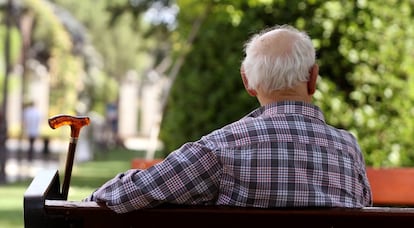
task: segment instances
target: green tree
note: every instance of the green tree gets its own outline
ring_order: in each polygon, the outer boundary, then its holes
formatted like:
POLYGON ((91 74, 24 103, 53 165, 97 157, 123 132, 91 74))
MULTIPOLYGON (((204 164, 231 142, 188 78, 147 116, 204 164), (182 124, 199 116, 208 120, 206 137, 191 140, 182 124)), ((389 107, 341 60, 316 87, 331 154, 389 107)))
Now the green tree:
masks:
POLYGON ((352 130, 359 139, 368 164, 375 166, 405 166, 414 165, 411 136, 413 132, 413 116, 412 107, 414 101, 412 91, 413 83, 412 54, 411 49, 413 44, 412 7, 411 1, 394 1, 390 0, 381 2, 373 1, 327 1, 313 18, 314 24, 321 24, 324 32, 320 34, 321 54, 328 51, 329 55, 320 59, 324 67, 321 75, 328 77, 331 82, 342 82, 326 91, 321 91, 319 102, 328 113, 327 118, 330 123, 352 130), (326 99, 327 94, 337 93, 337 89, 343 94, 334 99, 326 99), (330 44, 334 40, 334 45, 330 44))
MULTIPOLYGON (((141 46, 129 46, 131 28, 157 35, 156 41, 165 40, 165 48, 152 48, 150 54, 161 53, 150 66, 156 66, 165 56, 165 52, 172 48, 171 62, 184 59, 186 64, 169 64, 164 74, 172 76, 173 85, 164 115, 160 137, 165 144, 165 152, 168 153, 187 141, 194 140, 216 128, 220 127, 237 119, 254 109, 259 104, 245 93, 239 75, 239 68, 243 55, 242 49, 243 43, 251 34, 274 24, 290 24, 307 31, 311 36, 316 47, 321 77, 315 97, 315 101, 325 112, 327 122, 337 127, 349 129, 358 137, 368 165, 379 166, 405 166, 414 164, 411 135, 413 134, 413 60, 411 51, 413 46, 413 3, 409 0, 359 1, 335 0, 248 0, 209 0, 205 1, 185 0, 177 0, 180 11, 177 22, 178 26, 173 32, 162 25, 154 30, 143 27, 139 22, 146 9, 157 6, 172 7, 175 3, 169 0, 151 1, 118 1, 99 2, 100 10, 107 6, 110 11, 110 16, 101 11, 104 16, 103 24, 87 11, 83 12, 85 24, 96 29, 92 39, 101 46, 98 50, 105 56, 104 67, 111 77, 121 78, 133 65, 139 68, 132 56, 139 56, 141 52, 137 51, 141 46), (202 21, 201 26, 191 42, 187 42, 193 30, 195 21, 202 21), (125 49, 133 50, 128 54, 112 58, 113 54, 125 49), (119 40, 118 33, 127 38, 119 40), (205 12, 206 18, 198 20, 205 12), (106 27, 107 22, 116 27, 106 27)), ((93 4, 86 1, 76 2, 65 0, 59 0, 75 10, 82 4, 93 4)), ((153 40, 148 42, 156 47, 157 42, 153 40)))
POLYGON ((242 45, 250 34, 269 26, 287 23, 309 32, 316 46, 321 77, 315 97, 315 102, 325 111, 327 122, 335 126, 351 130, 359 140, 369 166, 405 166, 414 164, 411 135, 413 135, 413 61, 411 49, 413 45, 412 4, 409 0, 361 1, 324 0, 290 1, 279 0, 271 1, 202 1, 183 0, 178 2, 180 9, 178 34, 182 35, 187 33, 192 18, 191 9, 203 8, 212 3, 212 9, 190 51, 189 55, 174 84, 162 126, 161 135, 167 153, 189 140, 194 140, 214 129, 222 126, 243 116, 259 104, 245 93, 239 77, 239 68, 242 57, 242 45))
POLYGON ((140 80, 151 69, 162 59, 168 49, 168 31, 165 31, 165 26, 151 24, 149 20, 144 20, 144 16, 147 11, 154 3, 164 1, 125 1, 121 0, 103 1, 83 1, 61 0, 53 0, 55 2, 69 11, 85 26, 85 35, 94 50, 96 64, 94 69, 86 70, 90 79, 87 83, 87 90, 84 96, 90 97, 91 101, 91 108, 102 113, 105 103, 112 102, 117 99, 118 89, 119 83, 126 79, 127 72, 136 71, 140 80), (96 65, 100 70, 96 72, 96 65))
POLYGON ((33 30, 33 41, 34 45, 39 44, 45 48, 37 52, 38 56, 34 57, 48 67, 49 74, 51 75, 51 86, 50 101, 51 113, 74 113, 77 101, 77 92, 78 83, 81 79, 82 72, 82 60, 76 55, 72 55, 73 45, 70 35, 54 12, 52 7, 48 2, 36 0, 25 0, 23 7, 34 14, 36 19, 36 25, 33 30), (45 56, 47 58, 41 58, 45 56))
MULTIPOLYGON (((168 104, 160 136, 165 145, 165 152, 167 153, 175 149, 183 143, 190 140, 194 140, 216 128, 238 119, 257 107, 258 103, 254 98, 248 96, 245 91, 239 75, 239 69, 243 54, 243 45, 249 35, 268 26, 274 25, 276 14, 280 23, 289 23, 291 18, 297 18, 301 15, 312 15, 315 5, 301 10, 292 10, 294 1, 288 1, 275 7, 271 2, 263 3, 259 1, 205 1, 204 4, 211 4, 212 9, 203 25, 187 59, 174 85, 168 104)), ((178 28, 180 33, 185 33, 186 27, 191 19, 190 10, 202 4, 196 1, 179 1, 182 14, 179 15, 179 21, 182 26, 178 28)))

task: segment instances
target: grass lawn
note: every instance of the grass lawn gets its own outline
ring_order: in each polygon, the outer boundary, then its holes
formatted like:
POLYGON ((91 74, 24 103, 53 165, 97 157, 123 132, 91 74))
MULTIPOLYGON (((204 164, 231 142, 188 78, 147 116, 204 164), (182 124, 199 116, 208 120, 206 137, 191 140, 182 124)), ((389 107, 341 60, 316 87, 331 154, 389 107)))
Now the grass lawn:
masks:
MULTIPOLYGON (((79 164, 74 164, 68 198, 68 200, 79 201, 86 197, 99 186, 109 179, 113 177, 118 173, 125 171, 131 167, 131 159, 137 157, 142 157, 143 153, 141 152, 118 149, 103 154, 97 155, 93 161, 86 162, 79 164)), ((16 183, 0 186, 0 228, 7 228, 24 227, 23 212, 23 195, 32 180, 27 180, 16 183)), ((61 177, 61 184, 63 181, 63 175, 64 169, 63 167, 59 170, 61 177)))

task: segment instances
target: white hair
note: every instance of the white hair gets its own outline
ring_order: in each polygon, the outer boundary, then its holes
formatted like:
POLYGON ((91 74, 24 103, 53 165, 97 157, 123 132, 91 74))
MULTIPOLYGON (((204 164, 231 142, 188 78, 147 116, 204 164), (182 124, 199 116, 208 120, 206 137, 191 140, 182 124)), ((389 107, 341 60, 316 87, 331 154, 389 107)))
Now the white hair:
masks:
MULTIPOLYGON (((271 92, 275 90, 290 88, 301 82, 308 81, 311 67, 315 64, 315 51, 311 39, 307 34, 287 25, 282 26, 278 26, 263 31, 253 36, 245 45, 245 57, 242 63, 250 89, 260 89, 265 92, 271 92), (273 31, 285 31, 292 35, 296 38, 290 40, 290 44, 282 43, 289 49, 283 53, 271 53, 270 51, 264 52, 265 48, 258 49, 262 43, 258 42, 262 36, 273 31)), ((274 45, 277 43, 273 42, 270 44, 274 45)))

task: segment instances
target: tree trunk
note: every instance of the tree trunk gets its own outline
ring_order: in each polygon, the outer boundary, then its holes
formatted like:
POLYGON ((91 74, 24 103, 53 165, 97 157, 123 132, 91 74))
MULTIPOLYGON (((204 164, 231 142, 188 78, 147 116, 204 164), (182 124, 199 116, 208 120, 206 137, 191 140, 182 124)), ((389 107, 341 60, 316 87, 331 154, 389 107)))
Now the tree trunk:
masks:
POLYGON ((3 100, 2 105, 0 111, 0 184, 5 184, 7 179, 6 176, 6 162, 8 158, 8 153, 7 149, 6 144, 8 137, 8 127, 6 115, 7 113, 8 87, 10 68, 11 68, 10 57, 10 30, 12 22, 13 16, 13 4, 12 0, 8 0, 5 15, 6 24, 5 45, 5 49, 4 54, 5 58, 5 65, 3 93, 3 100))
MULTIPOLYGON (((150 131, 149 144, 148 148, 146 152, 146 159, 150 160, 154 158, 157 146, 160 129, 164 111, 167 104, 171 89, 178 74, 181 68, 184 63, 188 53, 189 48, 193 45, 194 41, 199 33, 200 28, 210 11, 212 7, 210 3, 206 9, 205 8, 204 14, 200 15, 194 22, 190 33, 187 39, 186 44, 188 48, 183 52, 181 54, 173 65, 171 70, 168 75, 168 79, 166 83, 165 87, 162 92, 161 102, 160 107, 158 111, 155 115, 155 119, 152 124, 151 130, 150 131)), ((162 75, 165 75, 165 72, 158 72, 162 75)))

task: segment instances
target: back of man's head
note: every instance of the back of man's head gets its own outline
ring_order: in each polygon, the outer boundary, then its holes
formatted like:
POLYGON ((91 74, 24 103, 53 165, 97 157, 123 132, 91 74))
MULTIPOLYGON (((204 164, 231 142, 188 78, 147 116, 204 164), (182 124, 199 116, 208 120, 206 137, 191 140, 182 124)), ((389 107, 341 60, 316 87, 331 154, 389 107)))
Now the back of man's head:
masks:
POLYGON ((310 38, 307 34, 287 25, 283 25, 267 29, 253 36, 245 45, 245 58, 242 63, 250 89, 259 90, 269 93, 276 90, 291 88, 300 82, 304 82, 308 80, 310 68, 315 64, 315 51, 310 38))

